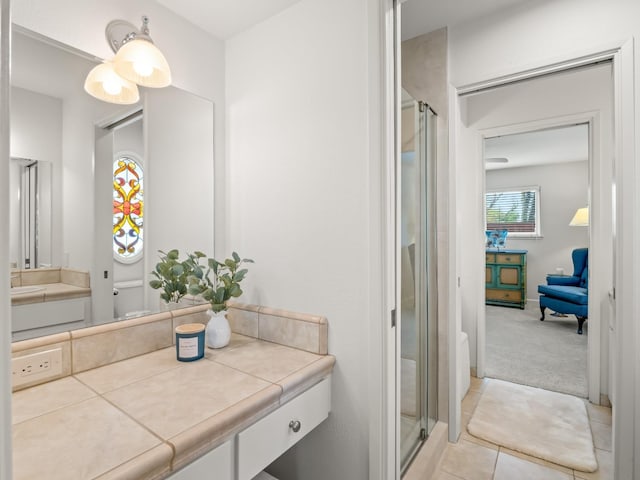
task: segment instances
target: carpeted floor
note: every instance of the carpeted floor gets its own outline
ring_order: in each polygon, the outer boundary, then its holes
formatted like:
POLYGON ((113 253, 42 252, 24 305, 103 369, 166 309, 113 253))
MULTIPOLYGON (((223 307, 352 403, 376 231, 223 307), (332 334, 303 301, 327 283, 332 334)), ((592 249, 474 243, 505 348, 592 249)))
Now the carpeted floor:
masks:
POLYGON ((538 302, 529 302, 524 310, 506 307, 486 306, 486 355, 485 376, 587 398, 587 347, 588 321, 584 324, 583 335, 576 334, 577 322, 574 316, 563 318, 553 317, 547 309, 546 321, 539 321, 540 313, 538 302))
POLYGON ((492 379, 484 390, 469 422, 467 429, 472 435, 502 446, 573 469, 585 472, 594 472, 598 467, 595 455, 593 439, 584 401, 572 396, 492 379))

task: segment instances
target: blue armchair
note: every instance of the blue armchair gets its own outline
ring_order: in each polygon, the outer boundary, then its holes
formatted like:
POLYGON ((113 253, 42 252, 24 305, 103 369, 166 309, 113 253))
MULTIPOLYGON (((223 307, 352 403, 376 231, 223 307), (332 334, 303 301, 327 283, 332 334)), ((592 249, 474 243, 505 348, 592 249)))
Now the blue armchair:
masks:
POLYGON ((579 248, 572 251, 572 257, 574 268, 573 276, 561 276, 551 275, 547 276, 547 285, 539 285, 538 289, 542 322, 545 318, 545 308, 549 308, 554 311, 563 314, 571 314, 575 315, 578 321, 578 328, 577 333, 582 335, 582 328, 584 323, 588 316, 588 248, 579 248))

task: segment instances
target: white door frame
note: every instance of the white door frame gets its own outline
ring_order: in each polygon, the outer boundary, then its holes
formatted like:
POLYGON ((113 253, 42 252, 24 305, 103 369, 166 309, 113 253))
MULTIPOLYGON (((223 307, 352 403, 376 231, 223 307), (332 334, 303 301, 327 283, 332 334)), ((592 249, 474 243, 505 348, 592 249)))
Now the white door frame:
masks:
MULTIPOLYGON (((614 403, 613 423, 614 478, 634 478, 634 474, 640 474, 640 420, 635 402, 640 396, 640 350, 635 346, 640 345, 640 327, 636 326, 636 316, 640 309, 640 297, 638 293, 640 274, 640 253, 634 243, 640 234, 640 221, 637 214, 640 210, 640 196, 633 193, 640 191, 640 170, 635 164, 636 119, 634 69, 634 40, 632 38, 595 52, 590 51, 523 71, 509 72, 505 75, 468 85, 452 86, 452 104, 456 110, 449 117, 456 118, 460 111, 460 95, 487 88, 496 87, 506 83, 564 70, 577 66, 593 63, 598 59, 612 59, 614 69, 614 180, 615 184, 614 285, 613 293, 615 312, 610 327, 613 337, 614 354, 609 391, 614 403)), ((450 425, 460 425, 459 413, 450 411, 450 425)), ((455 332, 456 315, 451 314, 449 322, 449 332, 455 332)), ((456 182, 454 177, 450 183, 450 189, 456 189, 456 182)), ((451 245, 456 243, 455 232, 452 232, 451 245)), ((455 341, 449 338, 449 346, 455 341)), ((449 291, 450 298, 456 293, 449 291)))
POLYGON ((396 133, 396 120, 401 106, 395 102, 399 91, 399 69, 397 54, 399 46, 399 19, 394 14, 394 4, 401 0, 369 0, 369 22, 370 104, 371 112, 369 117, 371 165, 368 182, 371 186, 370 227, 370 273, 372 278, 380 278, 381 282, 370 282, 371 318, 369 329, 369 347, 368 364, 369 392, 362 392, 369 396, 369 478, 373 480, 400 479, 399 450, 399 426, 396 420, 399 394, 397 387, 399 363, 396 359, 398 349, 397 328, 391 324, 391 313, 396 307, 396 255, 395 250, 396 228, 396 191, 395 160, 397 156, 396 133))
MULTIPOLYGON (((594 173, 599 167, 602 159, 599 153, 600 135, 593 135, 594 131, 599 131, 599 112, 593 111, 517 124, 479 130, 477 150, 481 152, 485 139, 501 135, 510 135, 585 123, 589 125, 589 155, 588 164, 589 176, 588 203, 591 207, 591 219, 589 227, 590 273, 601 271, 598 265, 602 262, 611 260, 602 254, 604 247, 595 235, 600 220, 593 206, 601 202, 599 189, 594 184, 594 173)), ((601 370, 600 366, 601 344, 601 315, 597 313, 596 302, 590 302, 588 309, 589 326, 588 343, 588 364, 586 365, 588 378, 588 397, 591 403, 600 404, 601 370)), ((480 379, 484 377, 486 353, 485 281, 477 282, 478 313, 477 338, 477 374, 480 379)), ((589 283, 589 293, 603 291, 605 280, 596 275, 590 276, 589 283)), ((484 247, 480 246, 476 255, 478 265, 483 270, 485 256, 484 247)), ((483 199, 486 192, 486 181, 483 181, 482 190, 483 199)), ((480 156, 476 164, 484 167, 480 156)), ((480 173, 481 178, 486 179, 484 171, 480 173)), ((479 226, 484 232, 484 225, 479 226)))

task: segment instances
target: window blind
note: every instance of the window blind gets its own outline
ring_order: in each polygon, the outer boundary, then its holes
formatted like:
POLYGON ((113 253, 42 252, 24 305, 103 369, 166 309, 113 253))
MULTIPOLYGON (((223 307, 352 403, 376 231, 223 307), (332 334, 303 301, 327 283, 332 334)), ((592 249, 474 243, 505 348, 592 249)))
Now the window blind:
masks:
POLYGON ((511 233, 529 233, 534 234, 538 233, 537 217, 538 201, 538 195, 539 189, 535 188, 528 188, 526 189, 514 189, 507 191, 498 191, 486 193, 485 199, 486 227, 487 230, 498 230, 505 229, 511 233))

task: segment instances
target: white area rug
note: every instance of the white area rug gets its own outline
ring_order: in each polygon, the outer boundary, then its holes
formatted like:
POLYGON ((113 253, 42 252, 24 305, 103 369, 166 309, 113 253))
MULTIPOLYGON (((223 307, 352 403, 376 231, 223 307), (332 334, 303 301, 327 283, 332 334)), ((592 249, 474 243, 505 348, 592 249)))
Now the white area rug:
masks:
POLYGON ((585 472, 592 472, 598 469, 586 407, 582 400, 572 396, 521 385, 490 379, 483 393, 467 427, 470 434, 493 443, 560 465, 585 472))

